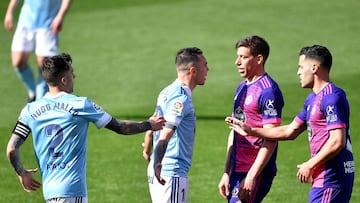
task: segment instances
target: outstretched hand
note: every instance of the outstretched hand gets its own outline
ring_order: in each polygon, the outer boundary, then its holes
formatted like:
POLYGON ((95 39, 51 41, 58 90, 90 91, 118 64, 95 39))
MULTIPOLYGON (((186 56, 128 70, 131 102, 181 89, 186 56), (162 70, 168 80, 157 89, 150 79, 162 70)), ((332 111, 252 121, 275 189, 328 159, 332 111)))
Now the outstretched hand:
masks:
POLYGON ((251 134, 251 128, 245 124, 245 123, 233 117, 227 117, 226 116, 225 121, 229 126, 229 127, 237 132, 241 135, 243 136, 247 136, 247 135, 251 134))
POLYGON ((148 122, 149 121, 151 125, 151 130, 155 131, 160 130, 162 129, 165 124, 165 120, 163 116, 159 116, 155 113, 149 118, 148 122))
POLYGON ((31 169, 25 170, 25 172, 21 175, 18 176, 21 184, 22 184, 24 190, 27 192, 35 191, 41 187, 41 183, 37 181, 37 180, 33 178, 33 174, 37 172, 38 171, 37 167, 36 169, 31 169))

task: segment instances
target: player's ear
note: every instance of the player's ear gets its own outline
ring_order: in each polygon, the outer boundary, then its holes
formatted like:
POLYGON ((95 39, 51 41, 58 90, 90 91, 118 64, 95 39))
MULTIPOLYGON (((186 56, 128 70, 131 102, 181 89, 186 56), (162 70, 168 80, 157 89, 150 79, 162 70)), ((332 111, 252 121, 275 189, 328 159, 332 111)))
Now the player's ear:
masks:
POLYGON ((317 72, 317 71, 320 67, 320 65, 318 64, 313 64, 312 69, 311 69, 313 73, 317 72))
POLYGON ((63 87, 66 83, 66 77, 62 76, 60 78, 60 83, 63 87))
POLYGON ((192 74, 196 74, 197 70, 197 69, 193 64, 189 69, 189 73, 192 74))
POLYGON ((258 65, 259 64, 263 64, 264 60, 264 59, 263 55, 259 54, 256 56, 257 60, 258 65))

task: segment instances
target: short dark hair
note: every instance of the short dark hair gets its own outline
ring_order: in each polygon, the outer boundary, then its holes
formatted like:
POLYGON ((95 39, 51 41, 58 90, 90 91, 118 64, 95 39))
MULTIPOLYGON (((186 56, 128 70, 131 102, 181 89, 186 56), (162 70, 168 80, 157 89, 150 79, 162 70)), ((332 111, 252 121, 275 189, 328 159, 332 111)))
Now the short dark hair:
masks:
POLYGON ((176 54, 175 62, 177 70, 187 70, 190 66, 195 65, 199 62, 199 55, 201 55, 203 54, 202 50, 196 47, 191 47, 189 48, 183 48, 179 50, 176 54))
POLYGON ((58 86, 60 81, 60 79, 65 73, 71 69, 71 67, 72 59, 70 55, 66 53, 62 53, 62 54, 49 57, 45 57, 42 68, 41 67, 42 73, 42 75, 45 81, 49 84, 53 86, 58 86))
POLYGON ((321 66, 325 68, 329 73, 332 65, 332 56, 330 52, 326 47, 319 45, 314 45, 312 46, 303 47, 300 51, 299 54, 299 56, 304 55, 306 59, 313 59, 319 61, 321 66))
POLYGON ((235 49, 237 49, 241 47, 246 47, 250 49, 250 54, 253 56, 262 55, 264 58, 264 65, 270 53, 270 48, 268 44, 265 39, 261 37, 256 35, 252 35, 241 39, 237 41, 235 45, 235 49))

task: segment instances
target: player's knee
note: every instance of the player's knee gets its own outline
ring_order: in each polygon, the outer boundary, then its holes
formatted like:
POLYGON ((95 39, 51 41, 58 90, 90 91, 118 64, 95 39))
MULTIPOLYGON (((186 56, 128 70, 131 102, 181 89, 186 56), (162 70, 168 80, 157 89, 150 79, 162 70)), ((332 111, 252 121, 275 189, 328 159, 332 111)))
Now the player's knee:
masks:
POLYGON ((28 60, 29 57, 28 54, 18 53, 20 54, 14 53, 12 55, 12 66, 14 67, 21 68, 19 69, 26 67, 28 60))

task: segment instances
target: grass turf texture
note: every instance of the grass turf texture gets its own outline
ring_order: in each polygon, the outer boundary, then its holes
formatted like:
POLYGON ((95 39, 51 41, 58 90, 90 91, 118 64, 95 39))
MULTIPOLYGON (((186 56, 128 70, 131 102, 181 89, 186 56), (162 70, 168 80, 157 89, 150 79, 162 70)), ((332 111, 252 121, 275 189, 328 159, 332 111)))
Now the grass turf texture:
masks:
MULTIPOLYGON (((234 43, 241 37, 253 34, 264 36, 272 49, 265 69, 279 82, 285 98, 284 123, 289 123, 300 109, 309 90, 301 90, 296 74, 298 51, 304 45, 323 44, 331 50, 334 60, 332 74, 332 81, 346 90, 351 107, 351 131, 355 162, 359 160, 360 131, 358 114, 360 99, 358 88, 360 84, 360 68, 356 63, 360 47, 359 2, 354 0, 342 1, 330 0, 325 2, 276 0, 272 1, 261 0, 256 2, 248 0, 238 1, 225 0, 219 1, 165 1, 131 0, 117 1, 105 0, 99 1, 90 0, 86 1, 75 1, 67 17, 60 38, 60 51, 72 54, 76 77, 75 94, 89 97, 118 118, 142 120, 147 118, 153 111, 158 92, 166 85, 175 79, 174 56, 178 49, 187 46, 197 46, 203 49, 208 60, 210 70, 205 87, 196 88, 193 96, 198 118, 197 130, 193 164, 189 174, 190 184, 189 202, 225 202, 218 194, 217 185, 222 175, 228 130, 222 119, 231 112, 233 91, 240 79, 233 63, 235 59, 234 43)), ((89 132, 89 140, 87 174, 89 202, 150 202, 146 177, 146 162, 141 158, 143 134, 131 137, 122 137, 106 130, 98 130, 91 126, 89 132)), ((41 192, 29 193, 24 192, 5 156, 6 144, 18 115, 26 100, 26 94, 11 67, 9 48, 13 34, 0 29, 0 116, 0 151, 4 152, 0 157, 0 164, 1 191, 0 202, 43 202, 41 192)), ((269 203, 306 202, 310 185, 302 185, 296 179, 296 165, 308 159, 309 151, 306 133, 293 142, 281 142, 279 146, 278 161, 279 170, 270 192, 264 201, 269 203)), ((22 149, 22 159, 26 168, 36 167, 30 139, 22 149)), ((360 184, 357 174, 351 203, 360 202, 360 184)), ((8 1, 0 1, 0 16, 4 16, 8 1)), ((30 62, 34 69, 34 57, 30 62)), ((356 174, 360 172, 356 167, 356 174)))

